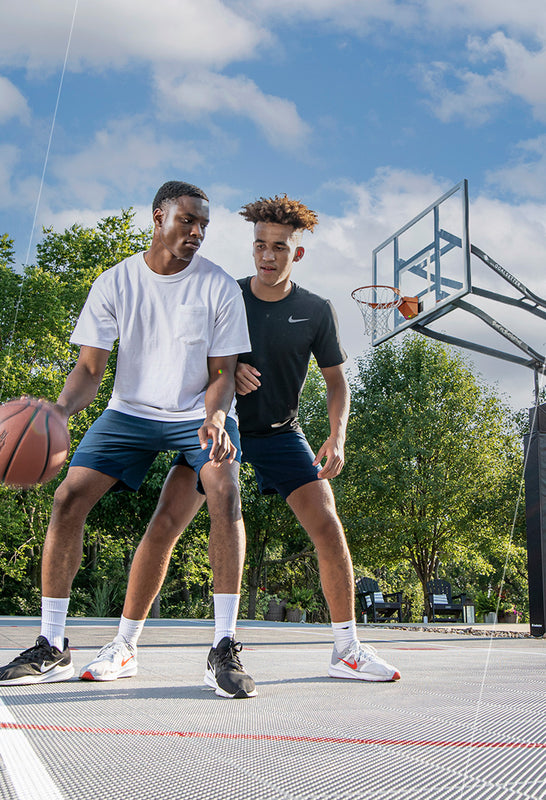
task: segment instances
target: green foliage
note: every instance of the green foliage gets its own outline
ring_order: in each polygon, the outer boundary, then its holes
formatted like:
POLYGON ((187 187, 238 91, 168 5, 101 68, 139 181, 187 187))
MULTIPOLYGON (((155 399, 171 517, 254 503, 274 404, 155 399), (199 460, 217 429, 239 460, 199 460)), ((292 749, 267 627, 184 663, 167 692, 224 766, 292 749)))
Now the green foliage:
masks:
MULTIPOLYGON (((522 465, 522 451, 511 414, 490 391, 479 384, 460 355, 412 334, 397 344, 385 344, 359 363, 358 374, 352 379, 353 401, 347 451, 347 463, 342 480, 346 501, 343 509, 352 549, 375 568, 408 559, 421 583, 426 600, 425 582, 438 573, 450 579, 445 567, 481 559, 482 581, 501 571, 511 533, 518 479, 522 465)), ((522 512, 515 521, 515 545, 521 545, 524 527, 522 512)))
MULTIPOLYGON (((69 338, 93 280, 104 270, 131 254, 146 247, 150 240, 150 231, 134 231, 132 223, 133 211, 122 211, 119 216, 105 218, 94 229, 75 225, 61 234, 48 229, 37 249, 36 263, 26 266, 22 275, 15 271, 13 243, 6 235, 0 238, 0 399, 29 394, 55 400, 75 362, 77 349, 69 344, 69 338)), ((54 491, 66 472, 66 466, 61 475, 47 485, 24 491, 0 487, 0 560, 1 578, 0 613, 37 613, 39 606, 40 559, 54 491)), ((111 580, 121 591, 111 591, 111 604, 118 610, 122 601, 127 568, 133 551, 135 538, 143 533, 143 513, 151 512, 165 473, 165 463, 162 473, 148 494, 143 493, 143 502, 128 500, 121 504, 124 514, 113 524, 111 498, 104 500, 105 510, 98 510, 86 528, 86 549, 95 555, 78 576, 71 602, 71 613, 88 612, 96 600, 94 593, 101 580, 111 580), (111 528, 117 532, 113 538, 111 528)), ((73 450, 91 423, 103 410, 112 391, 115 363, 115 351, 111 357, 96 400, 90 407, 71 419, 70 428, 73 450)))
POLYGON ((316 592, 313 588, 293 586, 288 599, 287 608, 291 607, 300 608, 309 612, 315 611, 319 607, 316 592))
POLYGON ((495 612, 497 609, 497 596, 493 594, 488 594, 483 591, 479 591, 473 596, 473 601, 475 609, 476 618, 483 620, 484 613, 495 612))

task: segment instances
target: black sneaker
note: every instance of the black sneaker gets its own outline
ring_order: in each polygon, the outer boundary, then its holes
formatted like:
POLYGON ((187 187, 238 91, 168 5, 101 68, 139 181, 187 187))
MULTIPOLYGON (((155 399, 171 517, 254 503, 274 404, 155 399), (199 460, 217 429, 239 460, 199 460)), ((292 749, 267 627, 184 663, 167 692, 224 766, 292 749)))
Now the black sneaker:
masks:
POLYGON ((242 649, 242 644, 226 636, 218 644, 216 648, 212 647, 208 656, 206 672, 204 678, 205 683, 215 689, 217 695, 228 698, 242 698, 253 697, 257 694, 254 680, 246 672, 240 661, 238 654, 242 649))
POLYGON ((24 651, 6 666, 0 667, 0 685, 20 685, 55 682, 67 680, 75 674, 68 645, 68 639, 64 638, 64 649, 62 653, 57 647, 52 647, 44 636, 39 636, 34 646, 24 651))

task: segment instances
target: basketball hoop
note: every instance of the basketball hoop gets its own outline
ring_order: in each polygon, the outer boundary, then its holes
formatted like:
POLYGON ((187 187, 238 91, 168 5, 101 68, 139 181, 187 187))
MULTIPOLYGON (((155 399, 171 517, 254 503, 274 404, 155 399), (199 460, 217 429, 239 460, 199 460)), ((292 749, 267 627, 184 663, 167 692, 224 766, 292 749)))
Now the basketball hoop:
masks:
POLYGON ((387 333, 389 329, 389 321, 392 311, 403 303, 402 295, 398 289, 384 285, 371 285, 358 288, 352 291, 351 295, 359 307, 364 321, 365 332, 375 338, 387 333))

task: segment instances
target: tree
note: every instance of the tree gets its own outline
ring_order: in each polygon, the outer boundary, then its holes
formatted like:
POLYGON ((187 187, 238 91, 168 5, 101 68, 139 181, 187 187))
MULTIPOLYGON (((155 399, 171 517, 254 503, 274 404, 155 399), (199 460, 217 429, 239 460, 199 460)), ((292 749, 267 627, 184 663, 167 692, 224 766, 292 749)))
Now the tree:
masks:
MULTIPOLYGON (((93 229, 75 225, 59 234, 48 228, 37 248, 36 264, 26 266, 22 275, 15 271, 13 243, 6 234, 0 238, 0 335, 3 341, 0 356, 0 374, 1 400, 26 394, 55 400, 76 360, 78 348, 69 344, 70 335, 92 282, 101 272, 131 254, 146 247, 150 239, 150 231, 134 230, 133 212, 129 210, 103 220, 93 229)), ((66 467, 59 477, 45 486, 23 491, 0 486, 2 529, 0 536, 0 563, 3 581, 0 608, 5 613, 35 613, 39 605, 39 579, 41 551, 54 490, 65 474, 66 467)), ((103 411, 112 390, 115 362, 115 351, 110 359, 96 399, 91 406, 69 420, 73 450, 91 423, 103 411)), ((96 537, 96 533, 87 526, 86 536, 96 537)), ((134 508, 134 515, 139 518, 139 508, 134 508)), ((135 522, 132 527, 136 531, 140 526, 135 522)), ((90 597, 87 589, 83 597, 90 597)))
MULTIPOLYGON (((421 584, 424 603, 427 610, 426 582, 443 566, 473 562, 489 579, 495 568, 491 563, 493 555, 498 565, 506 554, 517 492, 514 477, 521 472, 521 448, 511 414, 491 391, 481 386, 459 354, 412 334, 401 341, 382 345, 358 363, 358 372, 352 380, 352 409, 350 417, 346 467, 342 475, 345 500, 343 510, 352 551, 372 565, 394 565, 404 559, 410 562, 421 584)), ((516 547, 521 545, 523 523, 518 519, 516 547)))

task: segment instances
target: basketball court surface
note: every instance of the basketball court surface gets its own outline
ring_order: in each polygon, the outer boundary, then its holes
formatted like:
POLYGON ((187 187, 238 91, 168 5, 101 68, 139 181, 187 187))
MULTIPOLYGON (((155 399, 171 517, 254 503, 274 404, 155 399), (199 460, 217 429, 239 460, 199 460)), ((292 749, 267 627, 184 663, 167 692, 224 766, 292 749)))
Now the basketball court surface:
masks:
MULTIPOLYGON (((237 637, 245 644, 241 660, 257 682, 258 697, 244 700, 221 700, 202 681, 213 630, 210 620, 149 620, 139 644, 139 672, 136 677, 107 683, 70 682, 0 688, 0 795, 3 800, 122 800, 197 800, 201 798, 284 799, 446 800, 509 800, 546 797, 546 640, 493 636, 487 626, 474 626, 470 636, 459 627, 359 625, 360 639, 374 645, 382 657, 399 668, 403 679, 392 684, 330 679, 326 674, 332 648, 330 626, 241 621, 237 637)), ((71 618, 67 628, 76 672, 116 633, 116 620, 71 618)), ((5 664, 39 635, 37 618, 0 618, 0 657, 5 664)), ((505 626, 512 636, 528 633, 529 626, 505 626)))

